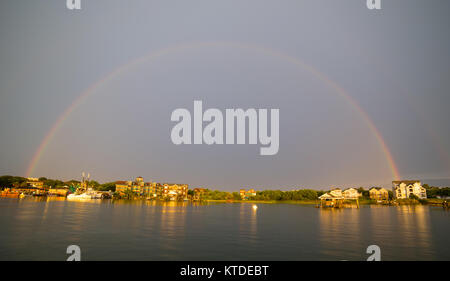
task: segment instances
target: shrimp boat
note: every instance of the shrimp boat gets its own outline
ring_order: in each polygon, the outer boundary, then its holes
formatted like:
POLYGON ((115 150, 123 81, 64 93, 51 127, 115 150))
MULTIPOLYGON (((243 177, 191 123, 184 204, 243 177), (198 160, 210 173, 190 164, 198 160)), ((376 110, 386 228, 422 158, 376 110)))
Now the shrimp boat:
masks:
POLYGON ((79 188, 78 187, 74 193, 68 195, 67 198, 69 200, 84 200, 97 199, 98 197, 96 192, 90 188, 89 187, 88 188, 90 175, 89 172, 86 179, 84 171, 82 174, 82 180, 81 185, 79 188))
POLYGON ((88 200, 93 199, 93 194, 92 194, 89 192, 84 192, 86 193, 82 193, 78 194, 76 193, 72 194, 69 194, 67 197, 68 200, 88 200))

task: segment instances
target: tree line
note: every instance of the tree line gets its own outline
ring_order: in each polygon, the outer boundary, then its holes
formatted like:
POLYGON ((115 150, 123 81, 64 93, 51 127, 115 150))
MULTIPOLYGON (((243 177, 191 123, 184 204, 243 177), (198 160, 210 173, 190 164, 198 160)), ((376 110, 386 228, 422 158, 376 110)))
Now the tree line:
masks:
MULTIPOLYGON (((23 177, 5 175, 0 177, 0 188, 23 188, 27 186, 28 179, 23 177)), ((63 181, 56 179, 49 179, 45 177, 40 177, 38 180, 43 182, 43 186, 51 188, 61 188, 73 186, 78 187, 81 183, 80 181, 76 180, 63 181)), ((115 182, 109 182, 101 184, 94 180, 89 181, 89 186, 96 190, 103 191, 115 191, 115 182)))
MULTIPOLYGON (((278 201, 299 200, 316 200, 320 195, 324 193, 323 191, 319 191, 310 189, 303 189, 301 190, 289 191, 273 190, 269 190, 257 191, 255 196, 248 197, 249 200, 274 200, 278 201)), ((242 198, 238 192, 229 192, 216 190, 212 190, 206 189, 201 195, 201 199, 208 200, 241 200, 242 198)))
MULTIPOLYGON (((273 200, 277 201, 300 200, 318 200, 316 199, 327 191, 308 189, 300 189, 298 190, 289 191, 273 190, 267 190, 257 191, 255 196, 250 196, 248 200, 273 200)), ((231 192, 206 189, 201 196, 202 199, 211 200, 240 200, 242 196, 237 192, 231 192)), ((0 188, 26 187, 28 179, 23 177, 5 175, 0 177, 0 188)), ((52 188, 62 188, 66 186, 78 186, 82 183, 77 180, 62 181, 57 179, 49 179, 45 177, 42 177, 38 180, 43 182, 44 186, 52 188)), ((427 191, 427 198, 450 197, 450 187, 440 187, 430 186, 427 184, 423 184, 423 186, 427 191)), ((115 182, 107 182, 102 184, 94 180, 89 180, 89 186, 96 190, 103 191, 115 191, 115 182)), ((370 199, 369 190, 362 187, 356 188, 362 195, 362 199, 370 199)), ((393 197, 392 191, 389 191, 389 198, 393 197)), ((189 190, 189 194, 193 196, 193 189, 189 190)))
POLYGON ((438 196, 441 197, 450 197, 450 187, 438 187, 430 186, 427 184, 423 184, 423 186, 427 191, 427 198, 437 198, 438 196))

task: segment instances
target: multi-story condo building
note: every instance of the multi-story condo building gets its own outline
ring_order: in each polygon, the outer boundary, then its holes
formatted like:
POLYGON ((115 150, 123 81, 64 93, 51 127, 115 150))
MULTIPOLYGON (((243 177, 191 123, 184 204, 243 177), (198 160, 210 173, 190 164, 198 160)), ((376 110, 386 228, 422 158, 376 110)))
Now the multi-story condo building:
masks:
POLYGON ((162 192, 160 192, 163 199, 176 200, 182 200, 187 199, 188 191, 188 185, 186 184, 178 184, 164 183, 162 186, 162 192))
POLYGON ((151 197, 157 197, 156 183, 150 182, 144 182, 144 180, 142 177, 138 177, 133 181, 117 181, 116 184, 116 192, 125 192, 126 190, 130 190, 139 194, 151 197))
POLYGON ((401 181, 393 181, 392 184, 393 191, 395 198, 400 199, 404 199, 409 198, 411 194, 415 194, 418 198, 422 199, 426 199, 427 197, 426 193, 426 189, 422 186, 420 181, 416 180, 405 180, 401 181))

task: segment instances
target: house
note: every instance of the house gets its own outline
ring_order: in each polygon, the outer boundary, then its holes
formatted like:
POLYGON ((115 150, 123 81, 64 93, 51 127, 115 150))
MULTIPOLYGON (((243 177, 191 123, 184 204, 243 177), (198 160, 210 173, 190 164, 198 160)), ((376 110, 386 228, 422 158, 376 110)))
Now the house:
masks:
POLYGON ((194 196, 193 194, 192 200, 196 201, 200 201, 202 198, 202 196, 208 191, 204 188, 194 188, 193 190, 194 196))
POLYGON ((426 189, 422 186, 420 181, 416 180, 402 180, 400 181, 393 181, 392 183, 392 187, 394 195, 396 199, 404 199, 409 198, 411 194, 417 195, 416 196, 420 199, 426 199, 427 197, 426 193, 426 189))
POLYGON ((357 199, 362 196, 362 193, 360 193, 354 188, 350 188, 343 191, 342 194, 345 200, 346 199, 357 199))
POLYGON ((389 193, 386 189, 378 187, 374 187, 369 190, 369 194, 370 198, 371 199, 379 201, 384 200, 389 200, 389 193))
POLYGON ((330 190, 329 192, 325 193, 319 197, 319 199, 323 200, 332 199, 330 198, 337 199, 344 199, 344 197, 341 189, 337 188, 330 190))
POLYGON ((342 190, 338 188, 333 188, 335 189, 331 189, 329 193, 335 197, 339 197, 339 198, 343 197, 343 195, 342 190))
POLYGON ((246 200, 253 196, 256 196, 256 191, 254 189, 250 189, 247 191, 244 189, 240 189, 240 196, 242 200, 246 200))
POLYGON ((253 189, 249 189, 246 194, 248 197, 252 196, 256 196, 256 191, 253 189))
POLYGON ((342 192, 338 192, 341 190, 339 189, 335 189, 331 191, 322 195, 319 197, 320 201, 320 207, 331 207, 329 208, 339 207, 341 206, 344 200, 344 197, 342 196, 342 192))

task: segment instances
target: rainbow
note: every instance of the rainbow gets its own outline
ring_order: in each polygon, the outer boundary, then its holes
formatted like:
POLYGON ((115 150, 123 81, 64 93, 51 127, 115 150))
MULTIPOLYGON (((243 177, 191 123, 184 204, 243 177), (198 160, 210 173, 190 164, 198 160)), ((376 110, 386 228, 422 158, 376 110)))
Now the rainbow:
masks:
POLYGON ((32 158, 28 166, 26 173, 27 177, 31 177, 40 159, 51 141, 58 130, 75 109, 79 106, 101 85, 105 84, 136 66, 156 59, 171 54, 192 49, 208 47, 225 47, 249 50, 257 52, 280 59, 293 64, 306 70, 326 84, 342 97, 360 114, 379 144, 385 156, 388 165, 394 179, 399 180, 400 178, 398 170, 391 153, 381 134, 368 115, 348 93, 336 83, 320 72, 316 69, 306 64, 299 59, 271 49, 257 45, 237 42, 221 41, 213 41, 211 42, 203 42, 184 44, 174 46, 151 52, 144 56, 133 60, 117 68, 93 84, 79 95, 59 117, 45 136, 39 146, 32 158))

